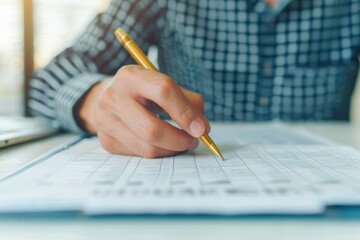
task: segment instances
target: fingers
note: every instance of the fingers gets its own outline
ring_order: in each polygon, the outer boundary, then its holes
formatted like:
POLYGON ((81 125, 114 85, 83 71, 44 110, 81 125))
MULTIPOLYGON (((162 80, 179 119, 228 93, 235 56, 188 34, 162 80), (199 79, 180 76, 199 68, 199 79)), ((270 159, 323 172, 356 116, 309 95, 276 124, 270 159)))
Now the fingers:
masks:
POLYGON ((198 94, 179 87, 172 79, 165 75, 157 72, 146 70, 138 66, 126 66, 119 70, 116 76, 102 92, 98 98, 96 111, 97 133, 101 143, 105 149, 112 153, 135 155, 151 158, 174 155, 187 150, 196 148, 199 143, 197 137, 210 130, 209 124, 204 115, 204 99, 198 94), (180 129, 158 118, 155 114, 164 109, 181 128, 180 129))
POLYGON ((113 154, 130 155, 136 155, 135 153, 127 148, 122 144, 110 135, 106 133, 103 131, 99 131, 97 135, 103 148, 109 152, 113 154))
POLYGON ((129 111, 125 114, 117 115, 126 126, 128 128, 140 139, 143 141, 158 147, 169 150, 179 152, 185 151, 189 149, 194 149, 198 144, 198 140, 194 138, 185 131, 174 126, 160 119, 155 116, 141 105, 137 101, 129 99, 130 100, 124 100, 118 107, 119 111, 127 107, 131 106, 131 111, 129 111))
POLYGON ((150 144, 144 141, 138 137, 130 130, 120 121, 115 120, 116 118, 113 119, 113 124, 107 128, 103 128, 99 130, 98 136, 101 141, 103 147, 108 151, 114 154, 118 154, 135 155, 144 157, 148 158, 152 158, 175 155, 182 151, 174 151, 166 149, 161 148, 150 144))
MULTIPOLYGON (((132 96, 139 101, 143 98, 148 99, 154 102, 167 112, 178 125, 194 137, 199 137, 205 133, 208 129, 208 122, 203 113, 203 111, 198 110, 203 106, 195 106, 184 94, 180 87, 172 79, 165 75, 160 73, 147 70, 140 67, 133 66, 129 66, 120 70, 120 74, 124 79, 128 79, 127 89, 132 96)), ((199 97, 199 102, 204 100, 200 97, 199 97)), ((186 95, 190 95, 187 91, 186 95)))

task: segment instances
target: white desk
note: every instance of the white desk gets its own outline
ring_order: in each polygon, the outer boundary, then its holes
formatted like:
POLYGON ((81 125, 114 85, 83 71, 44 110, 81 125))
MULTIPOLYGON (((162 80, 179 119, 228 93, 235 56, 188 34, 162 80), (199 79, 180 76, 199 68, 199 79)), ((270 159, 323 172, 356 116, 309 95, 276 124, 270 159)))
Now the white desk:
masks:
MULTIPOLYGON (((46 218, 0 218, 0 238, 5 240, 32 239, 40 240, 45 239, 55 240, 60 239, 68 240, 73 239, 89 240, 96 239, 154 239, 158 240, 197 239, 215 240, 226 239, 275 239, 279 240, 296 239, 316 240, 323 239, 329 240, 360 239, 360 220, 299 219, 293 218, 268 219, 264 218, 241 219, 211 218, 133 218, 102 218, 64 217, 60 218, 52 217, 46 218)), ((1 175, 19 165, 23 164, 72 139, 74 135, 68 134, 46 139, 0 151, 0 169, 5 165, 7 170, 0 170, 1 175)), ((360 127, 342 123, 307 123, 305 124, 290 124, 295 128, 302 128, 340 143, 351 145, 360 149, 360 127)), ((257 125, 262 125, 262 123, 252 124, 244 123, 240 126, 247 127, 257 125)))

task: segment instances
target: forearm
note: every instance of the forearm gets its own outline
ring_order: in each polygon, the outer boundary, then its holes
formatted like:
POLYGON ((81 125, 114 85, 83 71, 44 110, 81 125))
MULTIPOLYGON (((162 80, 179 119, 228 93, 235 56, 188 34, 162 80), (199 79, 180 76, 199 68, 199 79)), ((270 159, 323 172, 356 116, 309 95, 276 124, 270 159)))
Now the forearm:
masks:
POLYGON ((77 115, 78 107, 88 94, 92 97, 93 90, 102 79, 114 75, 121 66, 133 63, 132 59, 123 49, 116 39, 113 33, 120 26, 131 30, 132 34, 138 37, 139 45, 146 51, 153 40, 151 39, 151 33, 154 26, 145 26, 150 22, 157 16, 153 1, 123 0, 125 1, 114 0, 106 11, 98 16, 89 26, 73 46, 67 49, 61 53, 55 58, 43 69, 38 70, 30 82, 29 99, 29 108, 33 115, 42 116, 54 121, 58 123, 63 129, 74 132, 84 133, 83 128, 92 132, 95 130, 93 126, 83 121, 84 119, 77 115), (140 29, 148 29, 147 34, 138 32, 140 29), (127 21, 127 18, 133 18, 138 21, 127 21), (133 24, 137 24, 139 28, 134 28, 133 24))

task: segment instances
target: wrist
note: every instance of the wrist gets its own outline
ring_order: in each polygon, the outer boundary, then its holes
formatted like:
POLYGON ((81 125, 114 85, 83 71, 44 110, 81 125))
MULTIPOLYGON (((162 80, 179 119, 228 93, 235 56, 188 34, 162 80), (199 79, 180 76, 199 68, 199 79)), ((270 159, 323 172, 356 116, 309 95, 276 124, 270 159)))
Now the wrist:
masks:
POLYGON ((93 86, 83 97, 80 101, 77 108, 76 113, 77 120, 79 124, 82 129, 89 133, 96 133, 97 131, 96 116, 96 111, 98 99, 104 87, 106 81, 104 80, 103 80, 93 86))

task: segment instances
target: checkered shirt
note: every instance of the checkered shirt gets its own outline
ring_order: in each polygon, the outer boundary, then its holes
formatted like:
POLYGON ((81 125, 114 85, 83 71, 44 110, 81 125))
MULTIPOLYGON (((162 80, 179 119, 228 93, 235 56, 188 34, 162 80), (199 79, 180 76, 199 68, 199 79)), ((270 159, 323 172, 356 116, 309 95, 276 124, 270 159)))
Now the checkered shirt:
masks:
POLYGON ((350 101, 359 67, 360 39, 360 0, 278 0, 277 4, 271 7, 266 4, 264 0, 197 0, 113 0, 105 11, 97 16, 71 47, 67 48, 57 56, 44 68, 37 71, 30 83, 30 94, 29 106, 33 114, 47 117, 59 123, 63 129, 82 133, 75 115, 78 102, 94 84, 109 76, 113 76, 119 68, 127 64, 134 64, 133 60, 116 39, 113 33, 117 28, 122 27, 129 33, 146 53, 150 46, 158 46, 158 63, 160 70, 173 78, 179 85, 202 94, 206 101, 206 116, 211 120, 233 121, 282 120, 288 121, 307 120, 348 120, 350 101))

